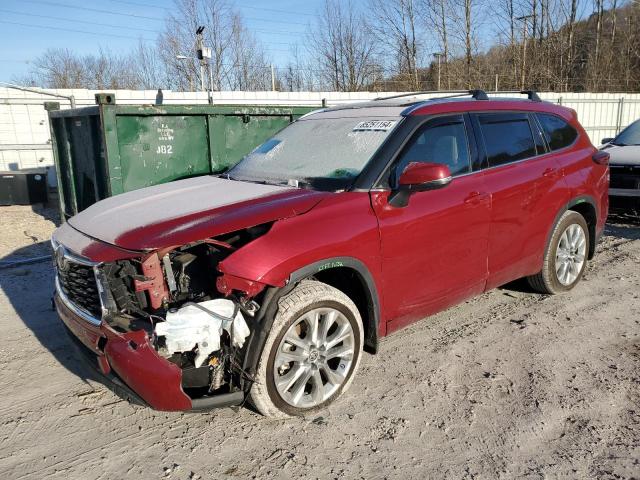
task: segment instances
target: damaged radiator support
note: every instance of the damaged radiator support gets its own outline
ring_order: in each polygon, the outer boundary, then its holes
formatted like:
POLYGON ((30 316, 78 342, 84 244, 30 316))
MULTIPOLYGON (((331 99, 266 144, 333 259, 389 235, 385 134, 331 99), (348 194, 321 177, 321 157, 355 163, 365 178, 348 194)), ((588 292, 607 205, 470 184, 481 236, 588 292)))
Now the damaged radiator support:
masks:
POLYGON ((252 299, 260 285, 253 285, 249 292, 240 280, 220 274, 218 264, 239 246, 251 241, 268 230, 269 225, 261 225, 220 237, 151 252, 140 258, 124 260, 103 265, 109 290, 114 292, 114 309, 119 313, 114 316, 121 320, 116 327, 126 330, 144 328, 151 334, 153 346, 159 355, 181 369, 183 391, 194 400, 205 400, 234 393, 242 387, 247 375, 237 355, 246 350, 251 332, 249 317, 253 317, 261 307, 252 299))

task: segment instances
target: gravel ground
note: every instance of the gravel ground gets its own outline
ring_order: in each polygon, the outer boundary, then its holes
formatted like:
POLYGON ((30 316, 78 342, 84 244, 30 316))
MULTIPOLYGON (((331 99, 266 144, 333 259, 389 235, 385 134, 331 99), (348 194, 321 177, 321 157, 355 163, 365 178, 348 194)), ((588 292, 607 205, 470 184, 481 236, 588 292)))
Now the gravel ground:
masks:
MULTIPOLYGON (((213 478, 466 478, 568 478, 640 478, 640 227, 630 224, 611 224, 583 281, 573 292, 555 297, 533 294, 518 283, 493 291, 427 319, 385 339, 377 356, 366 355, 350 392, 322 415, 285 421, 270 421, 245 408, 194 414, 164 413, 129 404, 91 377, 75 354, 50 305, 52 272, 48 262, 0 270, 0 377, 3 388, 0 403, 0 478, 63 479, 160 478, 180 479, 213 478)), ((0 209, 0 260, 40 255, 48 249, 46 242, 57 218, 53 211, 8 206, 0 209)))

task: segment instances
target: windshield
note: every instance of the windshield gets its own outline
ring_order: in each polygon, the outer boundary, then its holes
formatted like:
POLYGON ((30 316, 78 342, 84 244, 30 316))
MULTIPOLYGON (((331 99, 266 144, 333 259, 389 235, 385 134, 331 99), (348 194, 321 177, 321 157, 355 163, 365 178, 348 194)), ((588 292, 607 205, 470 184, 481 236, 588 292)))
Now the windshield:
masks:
POLYGON ((611 143, 615 145, 640 145, 640 121, 636 121, 623 130, 611 143))
POLYGON ((308 184, 319 189, 331 189, 346 188, 357 177, 379 147, 399 122, 400 117, 386 117, 378 118, 364 117, 330 118, 324 117, 315 119, 311 117, 294 122, 258 147, 228 172, 230 178, 239 180, 262 181, 269 183, 297 185, 296 181, 308 184))

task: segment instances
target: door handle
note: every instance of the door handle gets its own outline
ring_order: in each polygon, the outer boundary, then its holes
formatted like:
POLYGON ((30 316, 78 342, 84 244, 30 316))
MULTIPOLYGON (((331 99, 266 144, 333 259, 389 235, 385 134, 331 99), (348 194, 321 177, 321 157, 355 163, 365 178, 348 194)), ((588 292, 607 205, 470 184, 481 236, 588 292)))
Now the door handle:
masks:
POLYGON ((476 205, 482 202, 487 198, 488 198, 488 194, 485 192, 472 191, 464 200, 464 203, 468 205, 476 205))
POLYGON ((550 167, 546 169, 545 169, 542 175, 545 177, 549 178, 553 178, 557 177, 559 173, 558 170, 558 169, 550 167))

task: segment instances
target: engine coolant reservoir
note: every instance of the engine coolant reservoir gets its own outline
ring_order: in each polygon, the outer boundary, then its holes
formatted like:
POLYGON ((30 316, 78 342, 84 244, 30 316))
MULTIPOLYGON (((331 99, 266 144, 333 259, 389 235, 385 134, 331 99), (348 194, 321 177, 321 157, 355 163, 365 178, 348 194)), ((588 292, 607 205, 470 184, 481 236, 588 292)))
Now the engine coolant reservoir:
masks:
MULTIPOLYGON (((232 335, 234 346, 240 348, 243 344, 250 331, 241 312, 237 313, 233 322, 223 321, 192 305, 186 305, 177 310, 171 310, 167 313, 165 321, 157 323, 155 329, 156 336, 164 337, 168 355, 179 352, 187 352, 192 350, 197 346, 197 355, 194 362, 196 367, 200 367, 210 354, 220 349, 220 338, 224 329, 231 335, 230 328, 233 323, 233 331, 232 335)), ((234 310, 234 304, 231 300, 223 299, 216 299, 197 303, 202 307, 224 317, 232 317, 234 310)))

